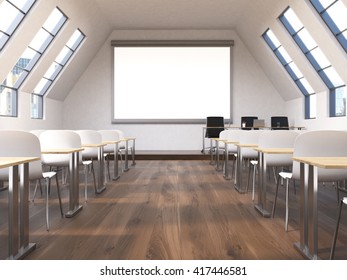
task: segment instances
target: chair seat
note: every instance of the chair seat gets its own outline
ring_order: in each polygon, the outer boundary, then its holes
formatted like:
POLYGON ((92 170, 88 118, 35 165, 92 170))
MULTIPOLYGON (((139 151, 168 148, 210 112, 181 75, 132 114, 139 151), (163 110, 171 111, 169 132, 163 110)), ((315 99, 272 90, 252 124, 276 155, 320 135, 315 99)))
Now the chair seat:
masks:
POLYGON ((344 204, 347 204, 347 197, 344 197, 342 201, 344 204))
POLYGON ((44 179, 45 177, 45 179, 48 178, 50 179, 56 175, 56 172, 50 171, 52 172, 43 172, 42 174, 44 179))
POLYGON ((291 179, 292 177, 292 173, 286 172, 280 172, 279 175, 284 179, 291 179))
POLYGON ((257 165, 258 163, 258 161, 256 160, 252 160, 249 162, 253 165, 257 165))
POLYGON ((88 165, 92 164, 92 160, 84 160, 86 161, 82 161, 83 166, 84 165, 88 165))

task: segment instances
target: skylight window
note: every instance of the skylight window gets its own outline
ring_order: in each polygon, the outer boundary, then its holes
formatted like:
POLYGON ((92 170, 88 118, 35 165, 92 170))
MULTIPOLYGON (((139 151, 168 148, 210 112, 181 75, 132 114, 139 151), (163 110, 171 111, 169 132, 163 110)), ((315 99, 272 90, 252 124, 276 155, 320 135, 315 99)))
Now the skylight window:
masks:
POLYGON ((34 90, 32 95, 31 106, 31 117, 37 119, 43 119, 43 96, 45 95, 52 84, 79 46, 85 37, 85 36, 78 28, 73 34, 46 72, 43 77, 37 85, 34 90))
POLYGON ((334 35, 346 52, 347 52, 347 9, 345 5, 342 1, 338 0, 309 0, 334 35))
POLYGON ((0 52, 4 46, 10 38, 35 2, 37 0, 4 0, 0 5, 0 52))
MULTIPOLYGON (((7 76, 7 78, 2 82, 0 95, 2 95, 3 91, 7 92, 11 92, 12 95, 17 95, 17 91, 31 71, 55 37, 64 24, 67 20, 67 17, 57 8, 55 8, 50 15, 41 28, 35 36, 27 48, 23 53, 13 68, 7 76), (10 90, 5 90, 6 88, 10 90)), ((12 116, 17 116, 17 110, 11 109, 11 113, 5 114, 3 115, 12 116)), ((8 109, 13 102, 9 102, 8 104, 0 105, 8 109)), ((13 100, 17 100, 17 96, 12 96, 13 100)))
MULTIPOLYGON (((341 116, 346 116, 346 106, 345 102, 346 98, 346 87, 343 81, 330 62, 318 46, 317 44, 308 31, 294 12, 289 6, 279 18, 287 30, 310 62, 330 91, 330 117, 341 116)), ((331 1, 323 1, 327 5, 331 1)))
POLYGON ((316 117, 316 109, 315 94, 313 89, 305 78, 300 70, 291 58, 287 52, 281 44, 273 32, 269 28, 262 36, 268 45, 274 53, 288 73, 300 90, 305 97, 305 118, 307 119, 316 117))

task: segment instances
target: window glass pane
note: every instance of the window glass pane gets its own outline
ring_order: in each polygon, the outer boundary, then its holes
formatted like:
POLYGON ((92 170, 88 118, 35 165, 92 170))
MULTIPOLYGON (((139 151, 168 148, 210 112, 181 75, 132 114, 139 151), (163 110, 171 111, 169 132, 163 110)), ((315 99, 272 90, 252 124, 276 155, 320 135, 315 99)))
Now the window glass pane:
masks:
POLYGON ((21 12, 6 1, 5 1, 0 4, 0 30, 10 35, 12 34, 14 30, 18 25, 24 16, 21 12))
POLYGON ((296 36, 294 36, 295 41, 297 41, 297 42, 304 53, 306 53, 317 47, 317 44, 311 36, 306 29, 303 29, 299 32, 298 32, 296 36))
POLYGON ((345 116, 346 114, 346 87, 343 87, 335 89, 335 112, 336 116, 345 116))
POLYGON ((333 24, 336 25, 337 30, 333 30, 335 34, 339 32, 337 31, 341 31, 347 29, 347 10, 344 4, 340 1, 338 1, 332 6, 324 13, 323 17, 324 19, 327 15, 328 16, 328 20, 331 19, 329 20, 333 19, 333 24))
POLYGON ((47 78, 42 78, 36 87, 35 86, 34 93, 40 95, 44 95, 45 91, 48 89, 52 82, 46 79, 47 78))
POLYGON ((275 52, 277 56, 280 60, 283 65, 285 65, 291 62, 292 60, 289 55, 283 47, 282 46, 278 48, 276 52, 275 52))
POLYGON ((59 9, 54 9, 52 13, 51 13, 49 17, 46 21, 43 26, 43 28, 53 35, 56 35, 59 30, 66 20, 66 18, 59 9))
POLYGON ((62 66, 56 63, 53 63, 47 71, 44 76, 47 79, 54 80, 60 71, 61 71, 62 67, 62 66))
POLYGON ((344 85, 344 83, 341 78, 333 67, 329 67, 323 71, 328 78, 331 83, 332 83, 333 87, 338 87, 344 85))
POLYGON ((329 65, 331 65, 327 58, 326 57, 323 53, 318 47, 310 52, 310 56, 312 56, 314 60, 317 64, 315 67, 317 71, 318 70, 331 66, 329 65))
MULTIPOLYGON (((303 24, 302 23, 296 15, 292 9, 288 9, 284 14, 284 16, 290 24, 291 28, 294 32, 298 32, 299 30, 303 28, 303 24)), ((293 34, 293 32, 290 33, 293 34)))
POLYGON ((0 86, 0 115, 5 116, 16 116, 16 91, 10 89, 3 86, 0 86))
POLYGON ((0 50, 1 50, 9 38, 10 37, 6 35, 1 32, 0 33, 0 50))
POLYGON ((317 101, 316 94, 313 94, 309 96, 309 101, 310 103, 309 107, 310 109, 309 108, 310 115, 309 113, 309 118, 316 118, 317 114, 317 101))
POLYGON ((66 45, 67 47, 73 50, 76 50, 79 45, 83 39, 84 37, 84 35, 78 30, 76 30, 69 40, 66 45))
POLYGON ((55 61, 60 64, 62 65, 66 65, 65 64, 71 56, 73 52, 68 48, 65 45, 64 48, 62 50, 59 54, 55 61))
POLYGON ((36 95, 32 94, 31 99, 31 118, 36 119, 42 119, 43 117, 43 97, 41 96, 36 95))
POLYGON ((287 66, 288 68, 288 73, 289 71, 291 75, 294 80, 295 80, 299 79, 303 77, 303 75, 299 69, 293 61, 292 63, 291 63, 287 66))
POLYGON ((274 50, 276 49, 281 45, 277 38, 271 30, 268 30, 263 36, 266 41, 272 50, 274 50))
POLYGON ((15 6, 25 13, 27 13, 30 8, 35 2, 35 0, 9 0, 9 2, 10 2, 15 6))
POLYGON ((51 41, 53 40, 53 36, 43 29, 41 28, 29 45, 31 48, 41 53, 43 53, 51 41))

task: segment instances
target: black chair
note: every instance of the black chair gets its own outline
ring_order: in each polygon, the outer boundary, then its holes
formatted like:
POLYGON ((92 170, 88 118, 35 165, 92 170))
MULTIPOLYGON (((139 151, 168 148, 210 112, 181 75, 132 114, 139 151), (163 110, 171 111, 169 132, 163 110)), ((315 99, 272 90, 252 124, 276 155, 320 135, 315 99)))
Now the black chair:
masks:
POLYGON ((219 136, 220 132, 224 130, 224 117, 216 116, 208 116, 206 120, 206 125, 205 138, 209 138, 210 140, 210 147, 206 148, 210 150, 211 158, 211 162, 213 161, 212 157, 213 149, 215 149, 212 144, 212 138, 219 138, 219 136))
MULTIPOLYGON (((241 129, 245 130, 249 130, 253 129, 253 122, 256 118, 257 119, 259 118, 255 116, 242 116, 241 119, 241 129)), ((254 128, 257 129, 259 128, 254 128)))
POLYGON ((272 116, 271 119, 271 129, 274 130, 289 130, 289 126, 288 117, 284 116, 272 116))

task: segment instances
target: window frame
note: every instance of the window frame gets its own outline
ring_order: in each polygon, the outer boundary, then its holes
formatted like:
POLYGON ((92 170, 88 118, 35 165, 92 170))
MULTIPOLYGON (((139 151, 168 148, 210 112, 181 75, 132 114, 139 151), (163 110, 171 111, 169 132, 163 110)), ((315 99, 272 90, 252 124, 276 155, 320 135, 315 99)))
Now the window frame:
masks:
POLYGON ((346 86, 344 82, 335 70, 330 61, 326 60, 329 64, 322 67, 319 64, 316 60, 315 56, 313 55, 313 51, 318 50, 324 55, 324 54, 320 49, 318 45, 311 36, 304 25, 290 6, 288 6, 280 15, 278 18, 279 20, 292 38, 302 52, 310 63, 323 82, 329 90, 329 116, 332 117, 346 116, 346 106, 343 114, 337 115, 336 113, 336 89, 345 88, 345 96, 346 94, 346 86), (295 30, 295 29, 285 16, 285 15, 288 10, 291 10, 300 22, 302 26, 295 30), (314 47, 308 48, 304 42, 299 38, 298 33, 304 31, 302 30, 306 30, 306 32, 316 45, 314 47), (326 74, 325 70, 330 68, 334 70, 342 83, 342 84, 335 85, 332 81, 326 74), (335 103, 332 103, 333 100, 335 103))

